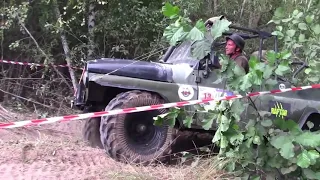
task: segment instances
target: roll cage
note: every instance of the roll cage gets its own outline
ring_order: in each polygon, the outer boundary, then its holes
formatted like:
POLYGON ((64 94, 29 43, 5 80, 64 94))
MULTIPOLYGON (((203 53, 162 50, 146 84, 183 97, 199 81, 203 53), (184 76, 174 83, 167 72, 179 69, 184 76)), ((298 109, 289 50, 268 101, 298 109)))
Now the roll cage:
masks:
MULTIPOLYGON (((273 49, 276 54, 278 51, 278 37, 269 32, 250 28, 243 27, 232 25, 228 27, 233 30, 223 33, 223 36, 228 36, 234 33, 236 33, 246 40, 255 39, 259 39, 259 43, 258 58, 261 62, 262 60, 262 54, 264 41, 268 39, 273 39, 273 49), (243 33, 239 32, 236 31, 243 31, 243 33)), ((185 47, 184 49, 188 50, 189 51, 191 47, 192 44, 189 42, 182 42, 175 46, 170 46, 165 53, 160 61, 166 63, 172 64, 172 62, 168 61, 171 57, 176 55, 177 54, 181 54, 181 52, 177 52, 177 51, 181 51, 181 46, 190 46, 189 48, 185 47)), ((301 61, 294 61, 296 62, 291 62, 291 65, 301 65, 297 69, 293 74, 292 78, 295 78, 303 69, 308 67, 308 66, 305 62, 301 61)), ((187 63, 194 67, 195 63, 191 61, 196 59, 192 58, 190 54, 186 55, 186 53, 184 53, 184 55, 183 59, 179 58, 176 58, 180 61, 178 63, 182 62, 183 63, 187 63)), ((214 52, 216 47, 222 46, 226 44, 226 40, 221 42, 214 42, 214 45, 212 45, 212 50, 210 51, 214 52)), ((217 64, 218 59, 216 58, 212 58, 213 64, 217 64)))

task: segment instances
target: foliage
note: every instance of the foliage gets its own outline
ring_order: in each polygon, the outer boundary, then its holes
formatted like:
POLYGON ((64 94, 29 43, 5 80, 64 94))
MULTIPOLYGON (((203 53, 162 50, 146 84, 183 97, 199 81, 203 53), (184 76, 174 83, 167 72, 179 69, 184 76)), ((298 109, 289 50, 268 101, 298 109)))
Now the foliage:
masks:
POLYGON ((315 83, 319 83, 320 81, 318 74, 318 70, 320 67, 319 61, 320 55, 319 56, 320 50, 320 12, 319 8, 320 4, 320 1, 310 1, 306 7, 302 7, 294 10, 292 13, 288 14, 285 12, 283 7, 278 7, 273 18, 270 22, 277 24, 274 34, 278 36, 284 43, 283 49, 290 49, 293 56, 293 61, 301 61, 307 63, 310 67, 305 69, 303 74, 299 76, 300 78, 296 81, 302 84, 315 83))
MULTIPOLYGON (((274 179, 280 175, 288 177, 290 179, 297 177, 311 179, 320 179, 320 154, 316 149, 320 144, 320 132, 303 131, 299 127, 297 123, 291 120, 285 120, 280 117, 272 118, 270 113, 259 111, 254 102, 249 98, 244 99, 237 99, 229 101, 220 101, 211 109, 207 111, 205 118, 201 121, 203 129, 208 130, 214 126, 218 127, 211 142, 216 143, 220 147, 219 156, 230 158, 231 162, 226 167, 227 170, 237 172, 246 179, 259 179, 264 176, 270 179, 274 179), (244 110, 250 105, 255 108, 254 114, 246 119, 242 118, 244 110)), ((269 50, 266 55, 267 59, 267 63, 261 62, 255 57, 251 57, 249 61, 250 72, 246 74, 242 68, 237 65, 227 57, 223 55, 219 55, 220 61, 222 68, 216 72, 220 80, 212 83, 224 83, 226 90, 236 93, 243 94, 257 90, 267 90, 274 89, 277 82, 277 77, 291 75, 291 66, 292 60, 296 58, 296 52, 284 50, 277 53, 269 50)), ((181 14, 179 7, 166 3, 162 9, 165 16, 173 21, 164 31, 164 36, 170 44, 174 45, 181 41, 195 41, 194 46, 193 56, 200 60, 212 54, 210 50, 211 44, 227 30, 231 22, 227 20, 218 20, 211 29, 210 34, 213 38, 209 38, 205 35, 206 31, 202 19, 198 20, 193 27, 188 18, 181 14)), ((300 55, 315 63, 318 61, 316 57, 319 40, 318 25, 313 22, 316 16, 309 13, 303 19, 300 11, 295 10, 291 19, 286 21, 287 22, 295 20, 295 23, 280 26, 280 20, 277 20, 279 25, 274 33, 280 35, 285 42, 285 49, 290 49, 294 47, 300 47, 304 49, 300 55)), ((196 117, 189 116, 183 109, 175 108, 167 114, 157 117, 155 123, 160 124, 167 120, 172 127, 178 117, 182 117, 185 126, 190 127, 196 117)), ((310 69, 305 70, 306 74, 319 73, 312 64, 310 69)), ((202 106, 196 105, 197 112, 201 112, 206 111, 202 106)))

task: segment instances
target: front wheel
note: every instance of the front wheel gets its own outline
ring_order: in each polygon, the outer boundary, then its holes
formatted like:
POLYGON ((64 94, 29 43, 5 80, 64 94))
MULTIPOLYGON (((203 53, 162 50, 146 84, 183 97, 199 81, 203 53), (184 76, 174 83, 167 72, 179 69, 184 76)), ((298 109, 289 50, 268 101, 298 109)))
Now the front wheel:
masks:
MULTIPOLYGON (((157 126, 153 125, 154 122, 153 117, 168 112, 164 109, 134 113, 106 116, 102 117, 100 127, 101 141, 106 152, 110 156, 114 159, 122 162, 139 163, 148 164, 158 160, 162 161, 166 160, 168 156, 171 152, 171 148, 174 135, 174 129, 168 126, 157 126)), ((138 91, 133 91, 125 92, 120 94, 111 101, 106 108, 106 111, 135 107, 152 105, 165 103, 163 99, 157 95, 148 92, 138 91)))

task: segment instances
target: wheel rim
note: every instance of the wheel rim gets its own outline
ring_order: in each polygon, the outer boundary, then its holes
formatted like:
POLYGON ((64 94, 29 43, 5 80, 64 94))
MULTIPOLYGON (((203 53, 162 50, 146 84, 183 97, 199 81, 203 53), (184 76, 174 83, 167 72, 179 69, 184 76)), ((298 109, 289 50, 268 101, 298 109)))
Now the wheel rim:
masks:
POLYGON ((144 112, 132 113, 126 115, 124 125, 126 136, 127 141, 127 145, 134 151, 139 152, 139 154, 146 154, 144 155, 155 153, 164 143, 165 136, 167 129, 162 126, 157 126, 153 125, 153 117, 159 115, 159 111, 148 111, 144 112))

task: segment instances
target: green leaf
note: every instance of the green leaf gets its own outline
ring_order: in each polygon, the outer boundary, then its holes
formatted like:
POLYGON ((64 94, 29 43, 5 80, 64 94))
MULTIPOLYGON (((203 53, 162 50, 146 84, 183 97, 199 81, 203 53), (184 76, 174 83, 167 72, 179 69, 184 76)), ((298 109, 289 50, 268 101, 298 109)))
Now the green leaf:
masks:
POLYGON ((312 26, 312 29, 316 35, 319 35, 320 33, 320 24, 315 24, 317 25, 312 26))
POLYGON ((212 126, 212 125, 214 121, 214 119, 210 118, 211 119, 206 119, 204 120, 204 124, 202 126, 204 130, 208 130, 213 127, 212 126))
POLYGON ((221 115, 220 123, 221 131, 224 132, 228 130, 230 125, 230 120, 225 115, 221 115))
MULTIPOLYGON (((161 117, 164 115, 160 115, 158 116, 153 118, 154 120, 154 125, 157 126, 162 126, 163 125, 164 117, 161 117)), ((163 114, 166 115, 168 114, 163 114)))
POLYGON ((240 89, 243 91, 247 91, 251 86, 252 88, 251 77, 252 75, 249 73, 244 76, 243 77, 242 82, 240 86, 240 89))
POLYGON ((217 20, 215 24, 212 26, 211 31, 211 35, 213 36, 213 40, 214 40, 221 36, 224 32, 229 30, 229 26, 231 23, 231 22, 225 19, 221 19, 223 20, 217 20))
POLYGON ((320 146, 320 134, 318 134, 313 132, 307 131, 305 132, 304 132, 299 135, 295 138, 295 142, 296 142, 304 146, 312 147, 314 148, 320 146))
POLYGON ((244 135, 240 133, 239 133, 237 134, 236 134, 230 137, 230 142, 231 144, 236 146, 237 145, 243 144, 242 143, 244 139, 244 135))
POLYGON ((276 36, 283 37, 285 35, 280 31, 273 31, 271 34, 276 36))
POLYGON ((266 66, 263 72, 263 78, 265 79, 269 79, 273 72, 274 68, 275 67, 270 66, 266 66))
POLYGON ((281 55, 282 60, 283 59, 287 59, 291 57, 292 53, 291 55, 291 52, 285 52, 287 51, 280 53, 281 55))
POLYGON ((298 26, 299 29, 303 30, 307 30, 307 24, 305 23, 299 23, 298 26))
POLYGON ((273 146, 278 149, 280 149, 280 152, 281 156, 287 159, 294 157, 294 146, 292 142, 293 141, 291 136, 287 135, 280 135, 273 137, 270 142, 272 146, 273 146))
POLYGON ((275 85, 279 84, 278 83, 278 81, 274 79, 268 79, 265 83, 268 87, 268 89, 273 89, 275 85))
POLYGON ((307 79, 312 82, 315 83, 319 82, 319 77, 315 76, 311 76, 313 77, 308 77, 307 79))
POLYGON ((200 31, 204 33, 205 31, 206 33, 206 29, 205 24, 202 19, 201 19, 197 21, 195 27, 200 30, 200 31))
POLYGON ((212 143, 214 143, 218 142, 221 138, 222 134, 221 133, 221 128, 219 127, 215 133, 215 134, 212 140, 212 143))
POLYGON ((296 31, 292 29, 290 29, 286 31, 286 33, 289 37, 293 37, 295 35, 296 31))
POLYGON ((292 20, 294 18, 285 18, 287 19, 282 19, 282 22, 286 23, 292 20))
POLYGON ((241 114, 245 109, 245 104, 238 99, 235 99, 232 103, 231 105, 230 112, 234 114, 241 114))
POLYGON ((303 150, 303 152, 297 156, 297 165, 302 168, 308 168, 311 164, 311 158, 310 160, 308 152, 307 150, 303 150))
POLYGON ((165 28, 163 36, 170 42, 170 45, 176 45, 177 42, 182 40, 187 34, 183 29, 183 27, 177 27, 173 25, 169 25, 169 26, 165 28))
POLYGON ((307 74, 308 74, 313 70, 310 68, 306 68, 304 72, 307 74))
POLYGON ((263 72, 266 66, 266 64, 261 62, 259 63, 255 66, 254 70, 257 70, 263 72))
POLYGON ((187 37, 189 39, 193 41, 195 41, 202 40, 204 37, 204 33, 206 30, 204 23, 202 20, 198 20, 195 26, 195 27, 192 28, 187 37))
POLYGON ((162 8, 163 15, 170 18, 171 17, 179 14, 180 10, 178 6, 174 6, 172 5, 168 2, 166 2, 164 6, 162 8))
POLYGON ((258 58, 255 56, 250 56, 249 63, 250 70, 251 69, 255 69, 256 65, 259 63, 260 63, 258 58))
POLYGON ((311 24, 313 22, 314 16, 314 15, 309 16, 311 15, 307 15, 305 18, 306 22, 309 24, 311 24))
POLYGON ((295 154, 294 151, 294 146, 292 142, 285 142, 287 143, 283 144, 283 146, 280 151, 281 156, 287 159, 289 159, 293 158, 295 154))
POLYGON ((269 127, 273 125, 273 124, 272 120, 268 119, 263 121, 262 120, 261 125, 265 127, 269 127))
POLYGON ((275 63, 277 56, 277 54, 273 51, 268 51, 266 52, 266 56, 268 63, 268 64, 273 65, 275 63))
POLYGON ((197 59, 200 60, 204 58, 206 56, 211 52, 211 45, 209 41, 210 40, 204 39, 200 41, 196 41, 192 46, 192 56, 197 59))
POLYGON ((288 174, 295 171, 296 169, 297 171, 298 166, 297 165, 293 165, 287 168, 281 168, 281 173, 285 175, 286 174, 288 174))
POLYGON ((191 125, 193 121, 193 117, 191 116, 187 116, 185 120, 183 120, 183 123, 186 127, 191 128, 191 125))
POLYGON ((300 34, 298 38, 299 42, 305 42, 306 41, 305 36, 305 34, 300 34))
POLYGON ((282 76, 289 72, 290 72, 290 68, 287 66, 283 65, 279 64, 281 65, 278 65, 278 67, 275 71, 276 74, 280 76, 282 76))
POLYGON ((306 178, 311 180, 312 179, 316 180, 320 180, 320 172, 314 172, 313 170, 309 169, 302 169, 303 173, 306 177, 306 178))
POLYGON ((221 149, 222 148, 226 148, 228 145, 228 141, 226 137, 222 135, 221 137, 220 144, 221 149))
POLYGON ((261 140, 259 136, 254 136, 253 139, 253 143, 257 145, 260 145, 261 144, 261 140))
POLYGON ((317 161, 319 159, 320 155, 318 152, 319 151, 313 150, 309 150, 308 153, 309 156, 311 161, 311 165, 314 165, 317 161))
POLYGON ((174 126, 176 122, 176 120, 179 114, 177 113, 179 112, 174 111, 172 112, 166 113, 168 114, 164 117, 166 118, 164 118, 166 123, 164 123, 170 126, 170 127, 174 127, 174 126))
POLYGON ((275 17, 279 18, 283 18, 285 13, 285 11, 283 7, 278 7, 277 9, 276 7, 275 14, 274 12, 275 17))
POLYGON ((187 37, 189 39, 193 41, 195 41, 202 40, 204 37, 204 33, 200 31, 197 27, 193 27, 189 33, 187 37))
POLYGON ((237 65, 236 65, 233 71, 236 76, 244 76, 246 74, 243 68, 237 65))
POLYGON ((299 12, 299 10, 295 9, 292 14, 294 16, 296 16, 299 12))

